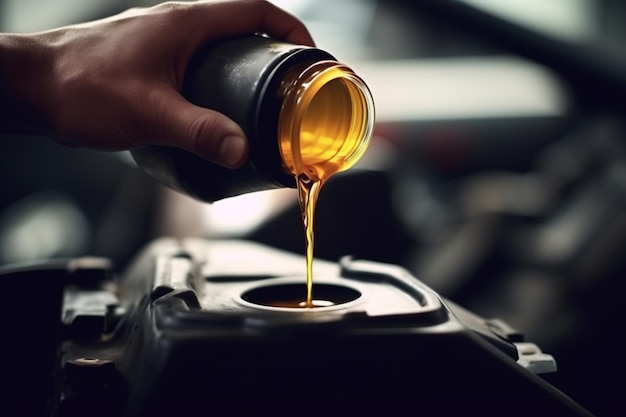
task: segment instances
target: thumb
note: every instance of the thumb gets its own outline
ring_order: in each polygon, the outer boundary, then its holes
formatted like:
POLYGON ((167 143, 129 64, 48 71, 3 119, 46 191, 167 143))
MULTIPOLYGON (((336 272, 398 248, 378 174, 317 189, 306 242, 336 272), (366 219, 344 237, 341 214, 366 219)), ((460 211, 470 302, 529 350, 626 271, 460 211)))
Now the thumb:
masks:
POLYGON ((237 168, 244 163, 248 155, 248 143, 244 132, 241 127, 228 117, 216 111, 195 105, 189 102, 180 95, 175 94, 168 102, 166 109, 166 115, 156 125, 161 126, 160 144, 177 147, 196 154, 219 165, 229 168, 237 168))

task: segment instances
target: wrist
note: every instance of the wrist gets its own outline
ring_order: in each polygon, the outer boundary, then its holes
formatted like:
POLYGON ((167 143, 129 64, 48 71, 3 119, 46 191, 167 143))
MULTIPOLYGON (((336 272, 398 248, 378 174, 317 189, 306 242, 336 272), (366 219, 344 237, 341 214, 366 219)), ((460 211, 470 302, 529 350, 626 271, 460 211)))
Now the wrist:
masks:
POLYGON ((45 42, 44 35, 32 34, 0 34, 0 110, 0 133, 13 133, 46 134, 50 133, 49 111, 52 100, 52 82, 54 75, 54 57, 51 44, 45 42))

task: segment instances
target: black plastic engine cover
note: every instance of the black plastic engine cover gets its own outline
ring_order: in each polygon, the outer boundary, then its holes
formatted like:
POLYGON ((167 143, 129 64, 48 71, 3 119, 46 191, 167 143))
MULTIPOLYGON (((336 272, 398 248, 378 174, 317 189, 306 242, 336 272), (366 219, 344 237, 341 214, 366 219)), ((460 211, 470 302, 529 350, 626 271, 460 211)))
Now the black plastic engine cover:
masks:
POLYGON ((200 415, 204 416, 283 415, 455 415, 459 413, 478 413, 483 416, 521 415, 582 416, 590 414, 543 379, 536 373, 556 371, 553 359, 499 320, 485 320, 442 298, 401 267, 348 258, 337 263, 315 260, 313 297, 335 299, 336 305, 311 309, 269 306, 272 297, 305 297, 304 257, 250 242, 161 239, 150 245, 117 281, 77 280, 66 286, 61 320, 63 337, 56 402, 52 416, 121 416, 200 415))

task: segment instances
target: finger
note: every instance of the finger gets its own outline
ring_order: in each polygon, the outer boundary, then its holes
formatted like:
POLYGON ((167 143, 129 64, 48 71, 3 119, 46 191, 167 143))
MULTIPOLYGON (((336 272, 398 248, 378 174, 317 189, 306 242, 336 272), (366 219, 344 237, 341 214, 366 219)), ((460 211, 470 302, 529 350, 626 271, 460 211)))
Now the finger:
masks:
POLYGON ((257 32, 263 32, 273 37, 293 43, 314 46, 314 42, 306 26, 296 17, 285 10, 265 0, 228 0, 217 2, 212 1, 195 3, 199 10, 194 12, 194 16, 206 22, 211 22, 211 31, 213 35, 218 34, 223 37, 251 34, 257 32))
POLYGON ((236 168, 242 165, 248 157, 248 144, 243 131, 233 120, 218 112, 194 105, 175 92, 170 94, 168 98, 162 102, 167 103, 163 115, 159 117, 154 128, 159 132, 158 137, 152 137, 161 145, 174 146, 194 153, 217 164, 230 168, 236 168))

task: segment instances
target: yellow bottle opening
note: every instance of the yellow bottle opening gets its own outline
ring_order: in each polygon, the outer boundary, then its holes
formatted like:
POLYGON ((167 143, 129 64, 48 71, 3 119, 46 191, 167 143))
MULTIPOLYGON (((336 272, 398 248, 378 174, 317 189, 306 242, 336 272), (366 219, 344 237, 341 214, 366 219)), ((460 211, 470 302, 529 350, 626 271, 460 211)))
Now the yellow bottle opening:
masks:
POLYGON ((337 172, 349 169, 360 159, 366 150, 372 135, 374 124, 374 110, 373 99, 369 90, 363 81, 348 67, 333 61, 322 61, 313 64, 299 74, 283 90, 284 97, 279 119, 279 147, 285 168, 295 176, 305 175, 311 181, 324 181, 337 172))

